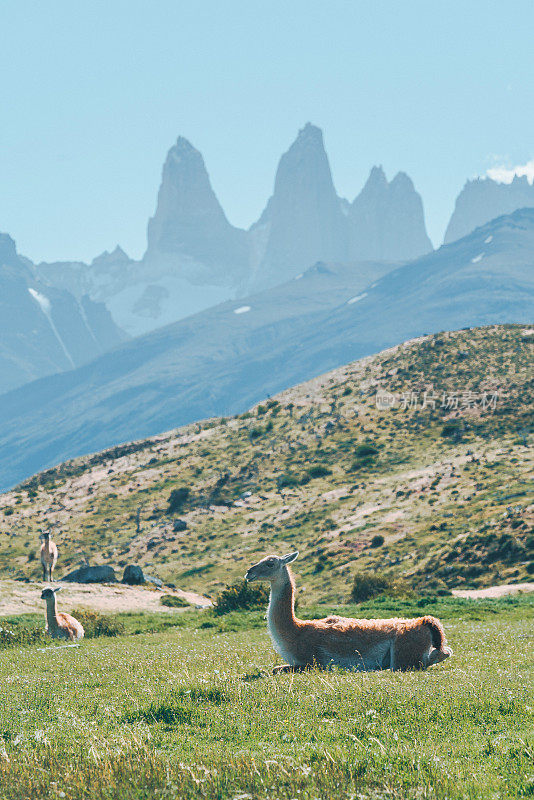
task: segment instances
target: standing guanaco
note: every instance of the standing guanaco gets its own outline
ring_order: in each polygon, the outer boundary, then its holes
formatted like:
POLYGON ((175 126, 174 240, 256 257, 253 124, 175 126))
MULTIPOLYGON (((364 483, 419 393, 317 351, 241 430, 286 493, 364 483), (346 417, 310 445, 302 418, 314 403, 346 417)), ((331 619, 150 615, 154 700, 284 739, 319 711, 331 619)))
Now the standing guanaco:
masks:
POLYGON ((43 581, 53 581, 53 573, 58 557, 58 549, 56 544, 50 537, 50 532, 48 531, 40 535, 42 542, 40 549, 40 558, 43 570, 43 581))

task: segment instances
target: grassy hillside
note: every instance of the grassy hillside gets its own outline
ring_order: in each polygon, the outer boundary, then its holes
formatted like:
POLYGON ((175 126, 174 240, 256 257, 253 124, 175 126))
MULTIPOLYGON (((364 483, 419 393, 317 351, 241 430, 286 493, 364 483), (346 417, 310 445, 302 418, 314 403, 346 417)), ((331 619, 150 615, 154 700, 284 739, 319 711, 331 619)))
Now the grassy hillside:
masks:
POLYGON ((296 566, 302 602, 346 600, 355 570, 386 570, 403 576, 420 589, 471 587, 525 580, 533 573, 533 509, 528 478, 532 473, 531 428, 533 416, 533 337, 519 326, 497 326, 428 336, 354 363, 285 392, 238 417, 211 420, 67 463, 34 477, 0 499, 0 572, 4 577, 37 578, 41 572, 37 552, 39 530, 51 527, 60 549, 58 577, 84 561, 113 564, 119 571, 128 563, 138 563, 169 583, 210 594, 239 576, 268 551, 301 550, 296 566), (395 394, 397 401, 393 408, 376 408, 377 390, 395 394), (437 397, 436 407, 421 408, 424 391, 437 397), (174 519, 186 520, 187 530, 173 531, 174 519))

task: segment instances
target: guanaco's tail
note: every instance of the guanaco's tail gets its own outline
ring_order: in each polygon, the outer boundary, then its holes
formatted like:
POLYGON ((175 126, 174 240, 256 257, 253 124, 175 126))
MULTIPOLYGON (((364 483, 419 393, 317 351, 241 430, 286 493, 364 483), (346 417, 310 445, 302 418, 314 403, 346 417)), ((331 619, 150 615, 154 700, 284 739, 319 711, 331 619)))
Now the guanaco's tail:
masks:
POLYGON ((436 618, 432 616, 424 616, 421 621, 423 625, 427 626, 430 630, 433 645, 437 650, 444 651, 446 647, 446 639, 443 627, 440 621, 436 618))

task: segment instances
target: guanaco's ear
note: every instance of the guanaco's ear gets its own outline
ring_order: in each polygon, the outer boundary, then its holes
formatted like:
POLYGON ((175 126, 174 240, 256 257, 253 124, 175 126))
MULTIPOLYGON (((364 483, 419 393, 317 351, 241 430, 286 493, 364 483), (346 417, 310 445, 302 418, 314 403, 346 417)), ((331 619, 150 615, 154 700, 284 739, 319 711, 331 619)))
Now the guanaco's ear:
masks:
POLYGON ((283 564, 287 564, 291 563, 296 560, 300 552, 296 551, 294 552, 286 555, 281 558, 281 560, 283 564))
POLYGON ((63 587, 61 586, 59 586, 54 588, 51 590, 55 593, 56 593, 62 589, 63 587))

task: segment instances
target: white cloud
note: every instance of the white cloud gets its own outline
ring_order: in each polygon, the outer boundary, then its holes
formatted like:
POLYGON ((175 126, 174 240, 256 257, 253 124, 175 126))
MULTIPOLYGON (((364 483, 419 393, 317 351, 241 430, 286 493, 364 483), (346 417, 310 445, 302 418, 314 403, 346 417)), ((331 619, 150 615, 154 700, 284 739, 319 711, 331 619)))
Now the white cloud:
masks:
POLYGON ((515 176, 526 176, 530 184, 534 184, 534 158, 523 165, 518 165, 511 167, 506 167, 502 165, 497 165, 487 170, 487 176, 500 183, 511 183, 515 176))

